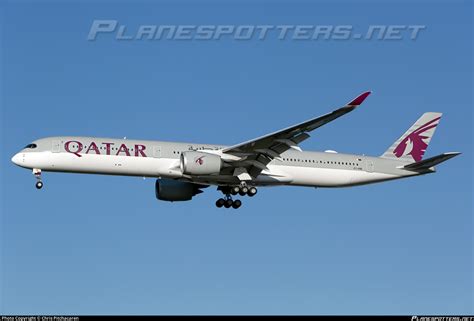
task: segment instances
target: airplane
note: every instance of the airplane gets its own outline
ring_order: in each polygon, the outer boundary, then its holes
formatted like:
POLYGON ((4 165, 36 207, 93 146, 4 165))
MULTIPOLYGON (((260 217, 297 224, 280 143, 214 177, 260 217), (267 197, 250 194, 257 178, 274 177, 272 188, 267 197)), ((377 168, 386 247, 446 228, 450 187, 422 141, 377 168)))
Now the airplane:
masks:
POLYGON ((329 113, 260 137, 231 146, 157 141, 65 136, 43 138, 32 142, 11 158, 12 162, 21 167, 31 169, 37 180, 36 189, 43 188, 42 172, 84 173, 147 177, 157 178, 155 185, 155 198, 165 201, 188 201, 209 186, 215 186, 224 195, 216 201, 216 206, 237 209, 242 205, 242 201, 232 198, 237 195, 251 197, 257 194, 257 187, 287 185, 313 187, 344 187, 375 183, 427 174, 435 172, 435 166, 461 153, 449 152, 423 160, 424 153, 443 114, 436 112, 425 112, 414 124, 379 157, 345 154, 329 150, 322 152, 303 151, 298 145, 310 137, 310 132, 356 109, 372 93, 368 91, 361 94, 344 106, 329 113))

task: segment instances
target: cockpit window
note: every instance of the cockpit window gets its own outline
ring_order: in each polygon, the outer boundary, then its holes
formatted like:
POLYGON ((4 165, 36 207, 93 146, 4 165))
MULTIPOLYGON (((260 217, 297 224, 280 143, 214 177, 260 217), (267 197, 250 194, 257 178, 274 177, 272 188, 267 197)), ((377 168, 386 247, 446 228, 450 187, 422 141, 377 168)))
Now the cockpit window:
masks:
POLYGON ((27 149, 33 149, 37 147, 37 145, 32 143, 33 144, 28 144, 26 147, 25 145, 25 149, 29 148, 27 149))

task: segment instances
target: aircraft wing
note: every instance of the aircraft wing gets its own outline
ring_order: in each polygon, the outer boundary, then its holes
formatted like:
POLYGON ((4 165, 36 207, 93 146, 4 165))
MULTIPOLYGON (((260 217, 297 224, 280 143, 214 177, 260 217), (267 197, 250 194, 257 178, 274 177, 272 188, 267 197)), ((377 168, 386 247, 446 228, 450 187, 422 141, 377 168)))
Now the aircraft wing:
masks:
POLYGON ((368 91, 361 94, 344 106, 332 112, 319 117, 315 118, 258 138, 248 141, 223 149, 222 152, 228 154, 240 157, 240 160, 232 164, 234 168, 239 167, 246 169, 251 178, 259 175, 261 171, 266 169, 266 165, 286 151, 291 148, 299 150, 298 144, 310 137, 309 132, 326 124, 352 111, 364 101, 372 93, 368 91))

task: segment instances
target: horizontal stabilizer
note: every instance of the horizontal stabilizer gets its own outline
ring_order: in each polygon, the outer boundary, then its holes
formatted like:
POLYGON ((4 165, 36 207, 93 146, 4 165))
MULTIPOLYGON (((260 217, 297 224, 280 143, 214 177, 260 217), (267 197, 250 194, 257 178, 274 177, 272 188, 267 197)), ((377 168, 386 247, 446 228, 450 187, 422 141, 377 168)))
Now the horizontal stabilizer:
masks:
POLYGON ((403 167, 404 169, 412 171, 422 171, 427 170, 434 166, 454 157, 462 153, 458 152, 447 152, 449 153, 444 153, 418 162, 412 163, 403 167))

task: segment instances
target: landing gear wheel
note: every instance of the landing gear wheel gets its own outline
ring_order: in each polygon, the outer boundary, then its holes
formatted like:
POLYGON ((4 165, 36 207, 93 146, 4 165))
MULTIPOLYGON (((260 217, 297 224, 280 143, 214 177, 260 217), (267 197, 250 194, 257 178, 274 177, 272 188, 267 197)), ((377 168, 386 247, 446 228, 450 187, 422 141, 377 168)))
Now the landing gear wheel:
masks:
POLYGON ((232 206, 234 209, 238 209, 242 204, 243 203, 239 200, 235 200, 232 205, 232 206))
POLYGON ((237 195, 239 193, 240 189, 238 186, 235 186, 231 188, 231 194, 233 195, 237 195))
POLYGON ((220 207, 224 206, 225 202, 225 200, 221 198, 216 201, 216 205, 218 208, 222 208, 220 207))
POLYGON ((230 199, 226 199, 228 200, 225 200, 224 206, 225 208, 229 208, 233 205, 233 201, 230 199))
POLYGON ((42 181, 38 181, 35 186, 36 186, 37 189, 41 189, 43 186, 43 185, 42 181))
POLYGON ((248 187, 245 186, 241 188, 241 189, 244 194, 244 195, 248 193, 249 190, 248 187))
POLYGON ((248 192, 248 196, 252 197, 257 194, 257 188, 253 187, 251 187, 248 192))

